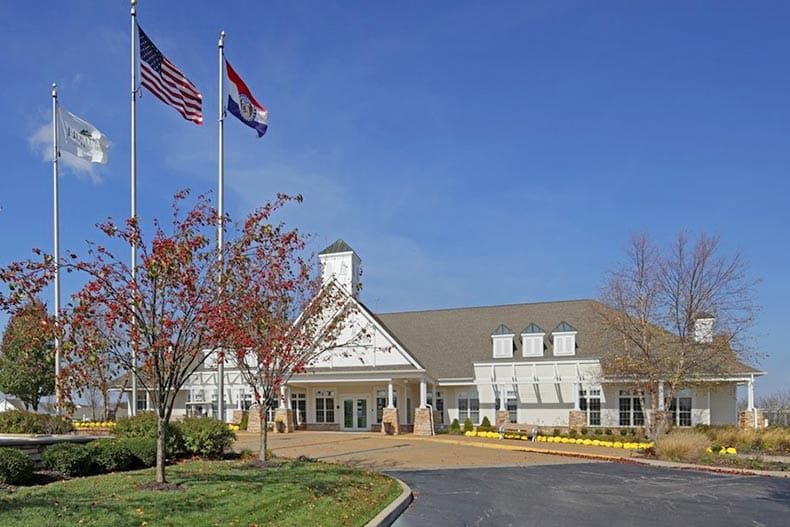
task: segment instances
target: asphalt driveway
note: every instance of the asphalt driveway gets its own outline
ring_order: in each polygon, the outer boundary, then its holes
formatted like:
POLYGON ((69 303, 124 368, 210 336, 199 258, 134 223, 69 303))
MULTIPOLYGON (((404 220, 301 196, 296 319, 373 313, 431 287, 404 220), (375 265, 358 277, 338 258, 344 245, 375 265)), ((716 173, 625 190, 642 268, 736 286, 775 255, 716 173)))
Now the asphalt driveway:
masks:
POLYGON ((441 526, 559 526, 566 525, 589 526, 687 526, 718 527, 734 525, 790 526, 790 479, 724 475, 637 465, 610 463, 578 463, 574 464, 516 467, 405 471, 387 471, 392 475, 404 481, 413 489, 414 501, 395 523, 394 527, 441 526))

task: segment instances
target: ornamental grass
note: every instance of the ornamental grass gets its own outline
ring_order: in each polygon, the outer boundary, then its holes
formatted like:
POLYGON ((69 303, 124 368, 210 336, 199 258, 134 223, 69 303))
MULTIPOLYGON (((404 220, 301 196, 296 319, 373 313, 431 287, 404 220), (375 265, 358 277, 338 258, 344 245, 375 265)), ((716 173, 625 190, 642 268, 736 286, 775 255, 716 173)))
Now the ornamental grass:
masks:
POLYGON ((779 455, 790 455, 790 427, 770 427, 762 430, 740 429, 735 426, 700 426, 699 429, 705 433, 711 442, 721 445, 734 446, 738 451, 745 452, 779 455))
POLYGON ((710 441, 706 434, 693 430, 675 430, 658 439, 655 445, 656 456, 660 459, 691 463, 698 463, 706 454, 706 450, 710 445, 710 441))

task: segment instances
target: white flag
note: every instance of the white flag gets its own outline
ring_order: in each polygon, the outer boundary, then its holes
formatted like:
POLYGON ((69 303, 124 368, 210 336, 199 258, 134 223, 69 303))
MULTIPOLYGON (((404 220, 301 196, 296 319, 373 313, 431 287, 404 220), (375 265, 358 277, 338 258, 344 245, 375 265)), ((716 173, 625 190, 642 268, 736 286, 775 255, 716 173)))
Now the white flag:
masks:
POLYGON ((68 152, 78 157, 87 159, 93 163, 106 164, 109 144, 107 137, 91 124, 59 107, 58 112, 59 145, 60 151, 68 152))

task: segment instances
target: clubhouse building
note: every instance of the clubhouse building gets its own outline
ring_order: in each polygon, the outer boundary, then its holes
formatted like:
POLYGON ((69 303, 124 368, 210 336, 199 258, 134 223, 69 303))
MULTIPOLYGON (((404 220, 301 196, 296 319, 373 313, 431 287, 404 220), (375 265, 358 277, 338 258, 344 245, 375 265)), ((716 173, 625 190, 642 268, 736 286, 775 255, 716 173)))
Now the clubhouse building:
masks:
MULTIPOLYGON (((319 254, 324 282, 334 281, 347 290, 356 306, 348 328, 365 328, 366 342, 324 353, 305 373, 294 376, 281 391, 280 407, 268 417, 282 430, 380 431, 394 433, 430 434, 456 419, 479 424, 485 416, 492 424, 519 427, 640 427, 646 419, 638 396, 627 384, 605 375, 599 360, 614 343, 605 337, 596 314, 601 305, 593 299, 392 313, 373 313, 357 296, 361 260, 343 240, 338 240, 319 254)), ((660 401, 676 427, 689 427, 699 424, 739 424, 745 427, 762 427, 762 414, 754 406, 754 380, 764 373, 738 361, 731 361, 724 372, 698 378, 695 384, 675 394, 674 400, 660 401), (737 385, 747 386, 748 406, 746 412, 737 412, 737 385)), ((217 367, 209 361, 188 380, 177 400, 173 415, 217 415, 217 367)), ((233 422, 252 405, 251 390, 231 364, 225 366, 224 395, 225 419, 233 422)), ((138 410, 145 410, 150 401, 141 391, 138 396, 138 410)), ((704 319, 703 327, 713 331, 714 319, 704 319)))

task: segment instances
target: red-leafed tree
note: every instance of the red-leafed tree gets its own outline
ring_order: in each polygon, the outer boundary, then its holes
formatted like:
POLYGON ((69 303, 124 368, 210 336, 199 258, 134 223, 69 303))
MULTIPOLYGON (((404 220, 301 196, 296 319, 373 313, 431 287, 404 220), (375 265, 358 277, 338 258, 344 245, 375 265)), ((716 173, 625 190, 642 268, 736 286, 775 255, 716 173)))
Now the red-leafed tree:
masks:
POLYGON ((109 220, 99 226, 110 240, 118 240, 137 247, 139 262, 135 274, 125 260, 103 245, 91 244, 87 259, 74 258, 62 267, 87 275, 87 283, 74 295, 64 320, 64 332, 70 345, 72 372, 95 370, 94 354, 103 350, 102 362, 117 365, 136 376, 140 385, 150 396, 158 418, 156 482, 165 483, 166 432, 177 394, 189 377, 204 361, 204 352, 220 345, 222 336, 218 331, 227 300, 219 280, 216 248, 213 239, 217 218, 204 197, 199 197, 191 210, 183 214, 180 207, 189 192, 175 195, 171 224, 167 232, 159 221, 154 221, 154 235, 147 242, 137 218, 129 219, 123 227, 109 220))
MULTIPOLYGON (((61 269, 82 274, 87 280, 61 315, 61 332, 65 337, 72 376, 91 366, 90 355, 101 351, 108 360, 135 374, 142 388, 150 393, 158 418, 156 481, 165 484, 166 431, 178 391, 204 360, 205 352, 219 346, 222 341, 221 326, 222 314, 229 304, 225 289, 218 281, 219 267, 216 248, 213 240, 218 218, 204 197, 199 197, 190 211, 183 213, 179 207, 189 192, 176 194, 173 204, 172 222, 167 232, 159 222, 154 221, 154 235, 147 241, 136 217, 119 226, 110 220, 98 226, 112 243, 123 242, 122 246, 135 245, 139 256, 135 275, 127 262, 104 245, 91 244, 86 259, 72 255, 60 262, 61 269)), ((27 298, 39 292, 53 277, 54 261, 45 254, 41 261, 15 262, 0 271, 0 277, 8 286, 8 291, 0 294, 0 304, 13 311, 27 298)))
POLYGON ((260 459, 266 462, 268 437, 266 417, 279 399, 280 390, 295 374, 302 373, 320 354, 342 346, 346 349, 366 340, 367 328, 354 327, 352 314, 356 311, 350 294, 332 282, 323 287, 312 260, 304 258, 305 240, 297 230, 287 230, 284 225, 269 225, 268 219, 272 211, 290 197, 280 196, 277 201, 251 214, 234 243, 229 247, 227 288, 234 307, 228 311, 227 332, 230 336, 226 358, 237 366, 244 381, 252 388, 254 408, 261 421, 260 459))

